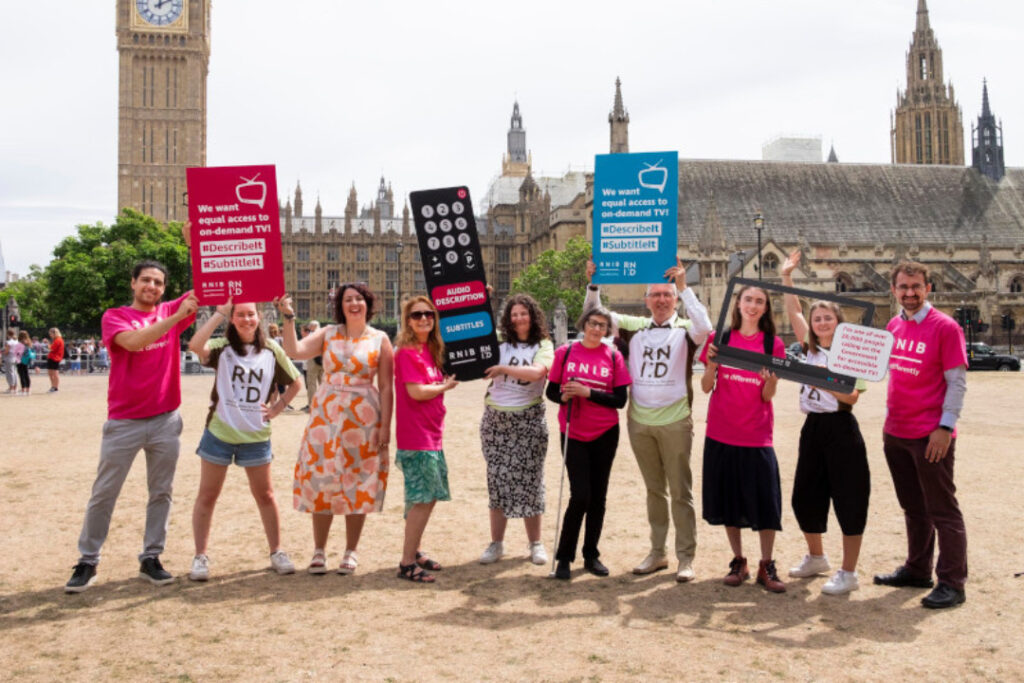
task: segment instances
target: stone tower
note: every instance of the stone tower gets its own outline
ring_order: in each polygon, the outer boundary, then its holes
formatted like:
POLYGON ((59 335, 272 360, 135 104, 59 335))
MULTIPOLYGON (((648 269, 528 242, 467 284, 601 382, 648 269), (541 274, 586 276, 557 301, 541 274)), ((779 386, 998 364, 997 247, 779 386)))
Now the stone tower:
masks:
POLYGON ((206 162, 206 88, 210 50, 210 0, 167 0, 162 3, 146 3, 133 0, 118 0, 116 26, 119 68, 118 208, 132 207, 163 221, 187 219, 185 168, 192 166, 204 166, 206 162))
POLYGON ((529 172, 532 160, 526 148, 526 134, 517 101, 515 100, 507 137, 507 151, 502 160, 502 176, 519 177, 526 177, 529 172))
POLYGON ((616 88, 615 92, 613 108, 608 117, 610 128, 610 153, 629 153, 628 134, 629 114, 624 107, 621 89, 621 81, 617 76, 615 84, 616 88))
POLYGON ((987 87, 987 83, 983 81, 983 99, 981 115, 978 117, 977 126, 972 126, 972 166, 982 174, 997 182, 1005 175, 1001 121, 998 125, 990 109, 987 87))
POLYGON ((943 84, 943 69, 942 52, 930 26, 926 0, 918 0, 916 26, 907 56, 907 84, 905 92, 897 92, 897 107, 891 117, 891 154, 893 163, 964 165, 963 128, 961 110, 955 98, 953 84, 943 84))

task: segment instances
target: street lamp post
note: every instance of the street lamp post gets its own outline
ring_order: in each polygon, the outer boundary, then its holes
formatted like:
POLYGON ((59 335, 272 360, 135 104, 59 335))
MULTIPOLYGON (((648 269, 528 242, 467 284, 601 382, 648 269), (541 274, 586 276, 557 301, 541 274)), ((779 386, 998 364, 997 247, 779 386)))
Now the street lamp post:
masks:
POLYGON ((397 271, 396 278, 393 282, 394 319, 398 321, 400 317, 399 304, 398 305, 399 291, 400 289, 399 284, 401 277, 401 255, 404 248, 403 241, 399 238, 395 246, 395 248, 397 259, 397 271))
POLYGON ((757 263, 758 279, 763 280, 762 255, 762 232, 764 224, 764 218, 761 210, 759 208, 753 218, 754 227, 757 233, 757 263))

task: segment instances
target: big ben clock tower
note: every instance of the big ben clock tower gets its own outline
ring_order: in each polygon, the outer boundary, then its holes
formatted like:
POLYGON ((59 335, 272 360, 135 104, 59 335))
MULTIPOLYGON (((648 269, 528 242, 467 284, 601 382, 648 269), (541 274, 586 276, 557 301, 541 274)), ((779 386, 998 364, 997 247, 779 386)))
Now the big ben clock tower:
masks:
POLYGON ((125 207, 135 208, 161 221, 185 220, 187 212, 182 199, 186 190, 185 169, 190 166, 203 166, 206 162, 206 83, 210 50, 210 0, 117 0, 117 43, 120 56, 119 71, 118 209, 125 207))

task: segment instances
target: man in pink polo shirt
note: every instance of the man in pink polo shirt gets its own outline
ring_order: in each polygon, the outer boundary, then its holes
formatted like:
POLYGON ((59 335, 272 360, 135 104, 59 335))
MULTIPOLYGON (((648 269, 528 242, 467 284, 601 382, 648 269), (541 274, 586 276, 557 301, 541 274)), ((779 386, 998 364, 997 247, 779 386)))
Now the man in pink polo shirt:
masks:
POLYGON ((131 305, 106 310, 102 319, 103 345, 109 349, 108 420, 104 425, 99 465, 78 544, 80 558, 64 591, 70 593, 83 592, 94 582, 101 549, 108 532, 111 516, 122 486, 139 450, 145 450, 149 496, 139 577, 159 586, 173 581, 173 576, 162 567, 159 557, 164 548, 182 423, 178 410, 180 403, 180 334, 193 323, 198 304, 191 290, 170 303, 161 303, 166 284, 167 269, 157 261, 142 261, 134 267, 131 283, 133 301, 131 305))
POLYGON ((892 573, 873 577, 876 584, 903 587, 930 588, 936 535, 940 548, 935 569, 939 584, 921 602, 926 608, 949 608, 964 603, 967 574, 966 531, 956 497, 954 479, 955 426, 961 411, 966 390, 967 357, 963 331, 951 317, 934 309, 926 299, 931 290, 927 267, 917 262, 900 262, 892 272, 892 293, 903 310, 886 327, 896 337, 890 360, 886 419, 883 437, 885 454, 899 502, 904 511, 908 543, 907 561, 892 573))

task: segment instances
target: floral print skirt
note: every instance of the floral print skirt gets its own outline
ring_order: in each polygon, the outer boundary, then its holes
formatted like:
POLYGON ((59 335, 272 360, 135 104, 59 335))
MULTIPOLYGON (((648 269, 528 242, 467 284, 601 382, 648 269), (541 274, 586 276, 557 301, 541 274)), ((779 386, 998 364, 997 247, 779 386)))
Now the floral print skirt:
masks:
POLYGON ((490 509, 501 509, 506 518, 521 518, 532 517, 543 513, 545 494, 543 471, 549 436, 544 405, 540 403, 520 411, 506 411, 487 406, 480 427, 482 450, 487 466, 487 478, 490 509))

